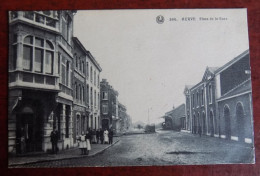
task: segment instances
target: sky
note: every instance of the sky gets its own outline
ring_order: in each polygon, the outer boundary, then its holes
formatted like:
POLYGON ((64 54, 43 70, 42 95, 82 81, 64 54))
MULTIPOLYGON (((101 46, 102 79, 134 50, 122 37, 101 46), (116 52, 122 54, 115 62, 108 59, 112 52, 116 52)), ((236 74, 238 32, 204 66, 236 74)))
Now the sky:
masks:
POLYGON ((201 80, 207 66, 212 67, 222 66, 223 65, 249 48, 248 43, 247 14, 245 9, 205 10, 185 10, 169 9, 167 10, 100 10, 78 11, 74 17, 74 36, 78 37, 86 49, 90 51, 102 68, 100 77, 106 79, 119 93, 119 101, 127 107, 127 112, 131 117, 133 122, 139 121, 148 122, 148 115, 150 123, 155 123, 161 120, 160 118, 167 112, 171 110, 173 106, 177 107, 186 101, 183 93, 185 85, 194 85, 201 80), (161 14, 164 18, 164 22, 161 24, 156 23, 156 17, 161 14))

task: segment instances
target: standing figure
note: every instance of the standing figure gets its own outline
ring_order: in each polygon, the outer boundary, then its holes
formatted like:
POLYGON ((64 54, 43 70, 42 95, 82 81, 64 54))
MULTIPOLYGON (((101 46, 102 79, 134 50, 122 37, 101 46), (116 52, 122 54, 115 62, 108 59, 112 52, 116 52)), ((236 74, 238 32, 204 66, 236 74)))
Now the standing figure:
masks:
POLYGON ((57 147, 58 139, 58 130, 57 132, 56 128, 55 126, 53 131, 52 131, 50 136, 52 145, 52 152, 53 154, 57 154, 58 150, 58 145, 57 147))
POLYGON ((100 137, 100 131, 101 130, 97 129, 96 133, 97 145, 99 143, 100 137))
POLYGON ((86 140, 87 150, 85 154, 88 155, 90 150, 91 150, 90 139, 91 137, 89 131, 87 131, 86 134, 85 139, 86 137, 86 140))
POLYGON ((109 133, 107 129, 105 129, 104 134, 104 143, 107 144, 108 144, 109 141, 108 136, 109 133))
POLYGON ((112 144, 113 142, 113 131, 112 127, 109 131, 108 138, 109 136, 109 144, 112 144))
POLYGON ((100 132, 99 133, 101 144, 103 144, 104 140, 104 133, 103 129, 100 128, 100 132))
POLYGON ((92 129, 89 129, 90 140, 90 144, 94 143, 91 141, 93 140, 92 135, 93 132, 92 129))
POLYGON ((79 139, 80 139, 79 144, 79 148, 81 149, 81 153, 83 156, 86 152, 86 151, 87 146, 86 139, 83 131, 82 133, 79 139))
POLYGON ((96 135, 96 131, 97 130, 93 129, 92 134, 92 143, 97 143, 96 135))

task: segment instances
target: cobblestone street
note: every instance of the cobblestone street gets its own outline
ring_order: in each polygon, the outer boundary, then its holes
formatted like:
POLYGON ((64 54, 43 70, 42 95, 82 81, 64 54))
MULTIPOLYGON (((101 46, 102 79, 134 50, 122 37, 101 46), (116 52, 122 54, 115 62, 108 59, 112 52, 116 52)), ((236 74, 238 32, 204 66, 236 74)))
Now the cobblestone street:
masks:
POLYGON ((254 150, 250 145, 240 144, 234 141, 227 141, 222 139, 205 136, 200 137, 196 135, 181 132, 165 131, 158 131, 157 133, 122 136, 118 143, 101 153, 92 157, 60 160, 19 166, 20 167, 74 167, 97 166, 120 166, 133 165, 137 166, 150 165, 186 165, 190 164, 194 165, 199 164, 244 163, 248 163, 254 161, 253 156, 254 150))

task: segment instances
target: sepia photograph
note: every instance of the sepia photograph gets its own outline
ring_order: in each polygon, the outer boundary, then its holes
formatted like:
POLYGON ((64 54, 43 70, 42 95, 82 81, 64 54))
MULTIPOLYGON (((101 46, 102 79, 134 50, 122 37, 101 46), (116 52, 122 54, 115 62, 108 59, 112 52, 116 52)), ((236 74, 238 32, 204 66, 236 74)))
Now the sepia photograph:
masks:
POLYGON ((36 168, 136 166, 208 165, 217 164, 255 164, 254 127, 249 40, 248 35, 247 8, 235 9, 193 9, 99 10, 8 11, 9 29, 8 42, 8 168, 36 168))

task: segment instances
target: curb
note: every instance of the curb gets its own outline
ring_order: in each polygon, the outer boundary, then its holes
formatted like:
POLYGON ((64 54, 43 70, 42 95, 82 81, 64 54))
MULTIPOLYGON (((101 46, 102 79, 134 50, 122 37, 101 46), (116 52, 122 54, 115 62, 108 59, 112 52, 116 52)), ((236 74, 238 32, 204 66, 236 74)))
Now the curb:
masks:
POLYGON ((80 158, 93 157, 103 152, 114 145, 120 141, 120 139, 116 141, 113 144, 109 145, 103 149, 94 153, 90 155, 81 155, 68 158, 64 158, 50 159, 46 159, 35 161, 22 163, 16 164, 11 164, 7 166, 10 168, 15 166, 19 166, 31 164, 41 163, 54 161, 67 160, 76 159, 80 158))

